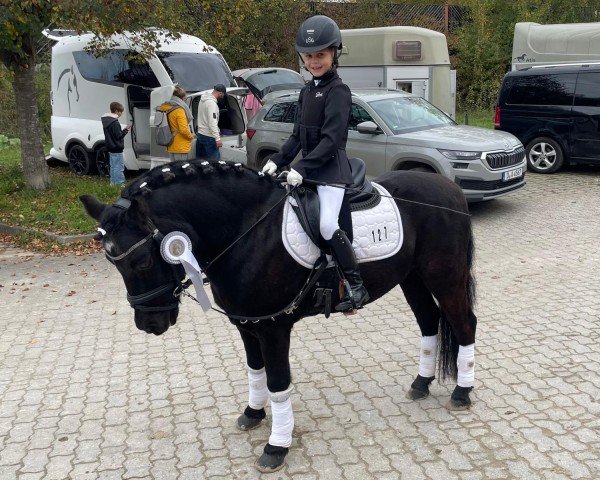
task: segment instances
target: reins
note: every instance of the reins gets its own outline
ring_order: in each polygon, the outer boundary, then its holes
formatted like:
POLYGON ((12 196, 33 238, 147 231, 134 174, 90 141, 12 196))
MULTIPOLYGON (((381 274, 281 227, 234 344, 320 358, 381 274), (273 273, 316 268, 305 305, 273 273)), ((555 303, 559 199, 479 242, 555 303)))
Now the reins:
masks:
MULTIPOLYGON (((270 320, 275 321, 275 318, 282 314, 291 314, 298 306, 308 293, 313 285, 317 282, 319 278, 327 266, 327 261, 323 254, 315 264, 303 286, 291 302, 284 308, 272 314, 261 316, 249 316, 233 315, 212 306, 211 309, 232 319, 239 320, 242 325, 250 321, 256 323, 262 320, 270 320)), ((186 291, 189 284, 182 283, 182 287, 179 293, 184 295, 190 298, 197 303, 200 304, 197 299, 186 291)))
POLYGON ((214 258, 203 267, 204 271, 207 271, 210 267, 214 263, 220 258, 252 230, 270 214, 272 210, 276 208, 280 203, 290 196, 293 191, 296 187, 292 187, 294 188, 288 190, 284 196, 279 200, 266 212, 252 225, 243 233, 239 236, 229 245, 214 258))

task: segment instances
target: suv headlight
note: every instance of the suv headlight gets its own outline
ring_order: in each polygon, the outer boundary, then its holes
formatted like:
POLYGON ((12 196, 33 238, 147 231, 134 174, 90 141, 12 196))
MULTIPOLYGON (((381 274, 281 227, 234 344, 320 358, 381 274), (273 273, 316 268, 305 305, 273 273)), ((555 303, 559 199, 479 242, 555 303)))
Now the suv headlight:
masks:
POLYGON ((467 161, 477 160, 481 158, 482 152, 466 151, 447 150, 443 149, 439 149, 437 150, 447 158, 452 160, 467 161))

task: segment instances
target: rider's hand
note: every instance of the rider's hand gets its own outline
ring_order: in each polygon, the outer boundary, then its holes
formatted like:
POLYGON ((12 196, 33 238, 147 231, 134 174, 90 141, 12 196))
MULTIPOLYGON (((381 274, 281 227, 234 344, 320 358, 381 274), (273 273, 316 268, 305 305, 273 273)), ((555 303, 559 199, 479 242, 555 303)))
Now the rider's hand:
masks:
POLYGON ((292 169, 290 169, 289 174, 288 172, 286 183, 292 186, 296 186, 301 184, 303 180, 303 178, 296 170, 292 169))
POLYGON ((263 166, 262 171, 263 174, 267 174, 273 176, 276 172, 278 167, 277 166, 273 161, 269 160, 268 160, 266 164, 263 166))

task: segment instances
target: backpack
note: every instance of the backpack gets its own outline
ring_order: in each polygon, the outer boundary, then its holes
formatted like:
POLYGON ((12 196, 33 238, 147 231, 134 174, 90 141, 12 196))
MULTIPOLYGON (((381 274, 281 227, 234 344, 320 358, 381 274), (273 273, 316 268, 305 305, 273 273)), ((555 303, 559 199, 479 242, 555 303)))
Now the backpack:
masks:
POLYGON ((183 107, 175 106, 165 111, 160 110, 160 106, 155 109, 154 125, 156 128, 156 143, 161 146, 170 146, 173 142, 175 136, 171 130, 168 121, 168 114, 177 109, 183 107))

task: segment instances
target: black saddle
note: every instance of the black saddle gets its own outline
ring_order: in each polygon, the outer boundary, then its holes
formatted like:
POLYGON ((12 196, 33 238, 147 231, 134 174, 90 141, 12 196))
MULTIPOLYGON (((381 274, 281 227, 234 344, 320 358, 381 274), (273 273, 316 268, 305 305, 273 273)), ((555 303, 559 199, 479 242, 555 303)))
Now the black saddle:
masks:
MULTIPOLYGON (((366 168, 363 160, 356 158, 349 158, 353 178, 353 182, 346 191, 339 217, 340 228, 346 232, 352 242, 352 227, 351 212, 373 208, 382 200, 377 191, 366 177, 366 168)), ((322 251, 329 252, 329 248, 320 233, 319 222, 319 200, 316 191, 308 186, 304 185, 293 191, 291 196, 296 200, 297 206, 292 206, 302 226, 309 237, 322 251)))

